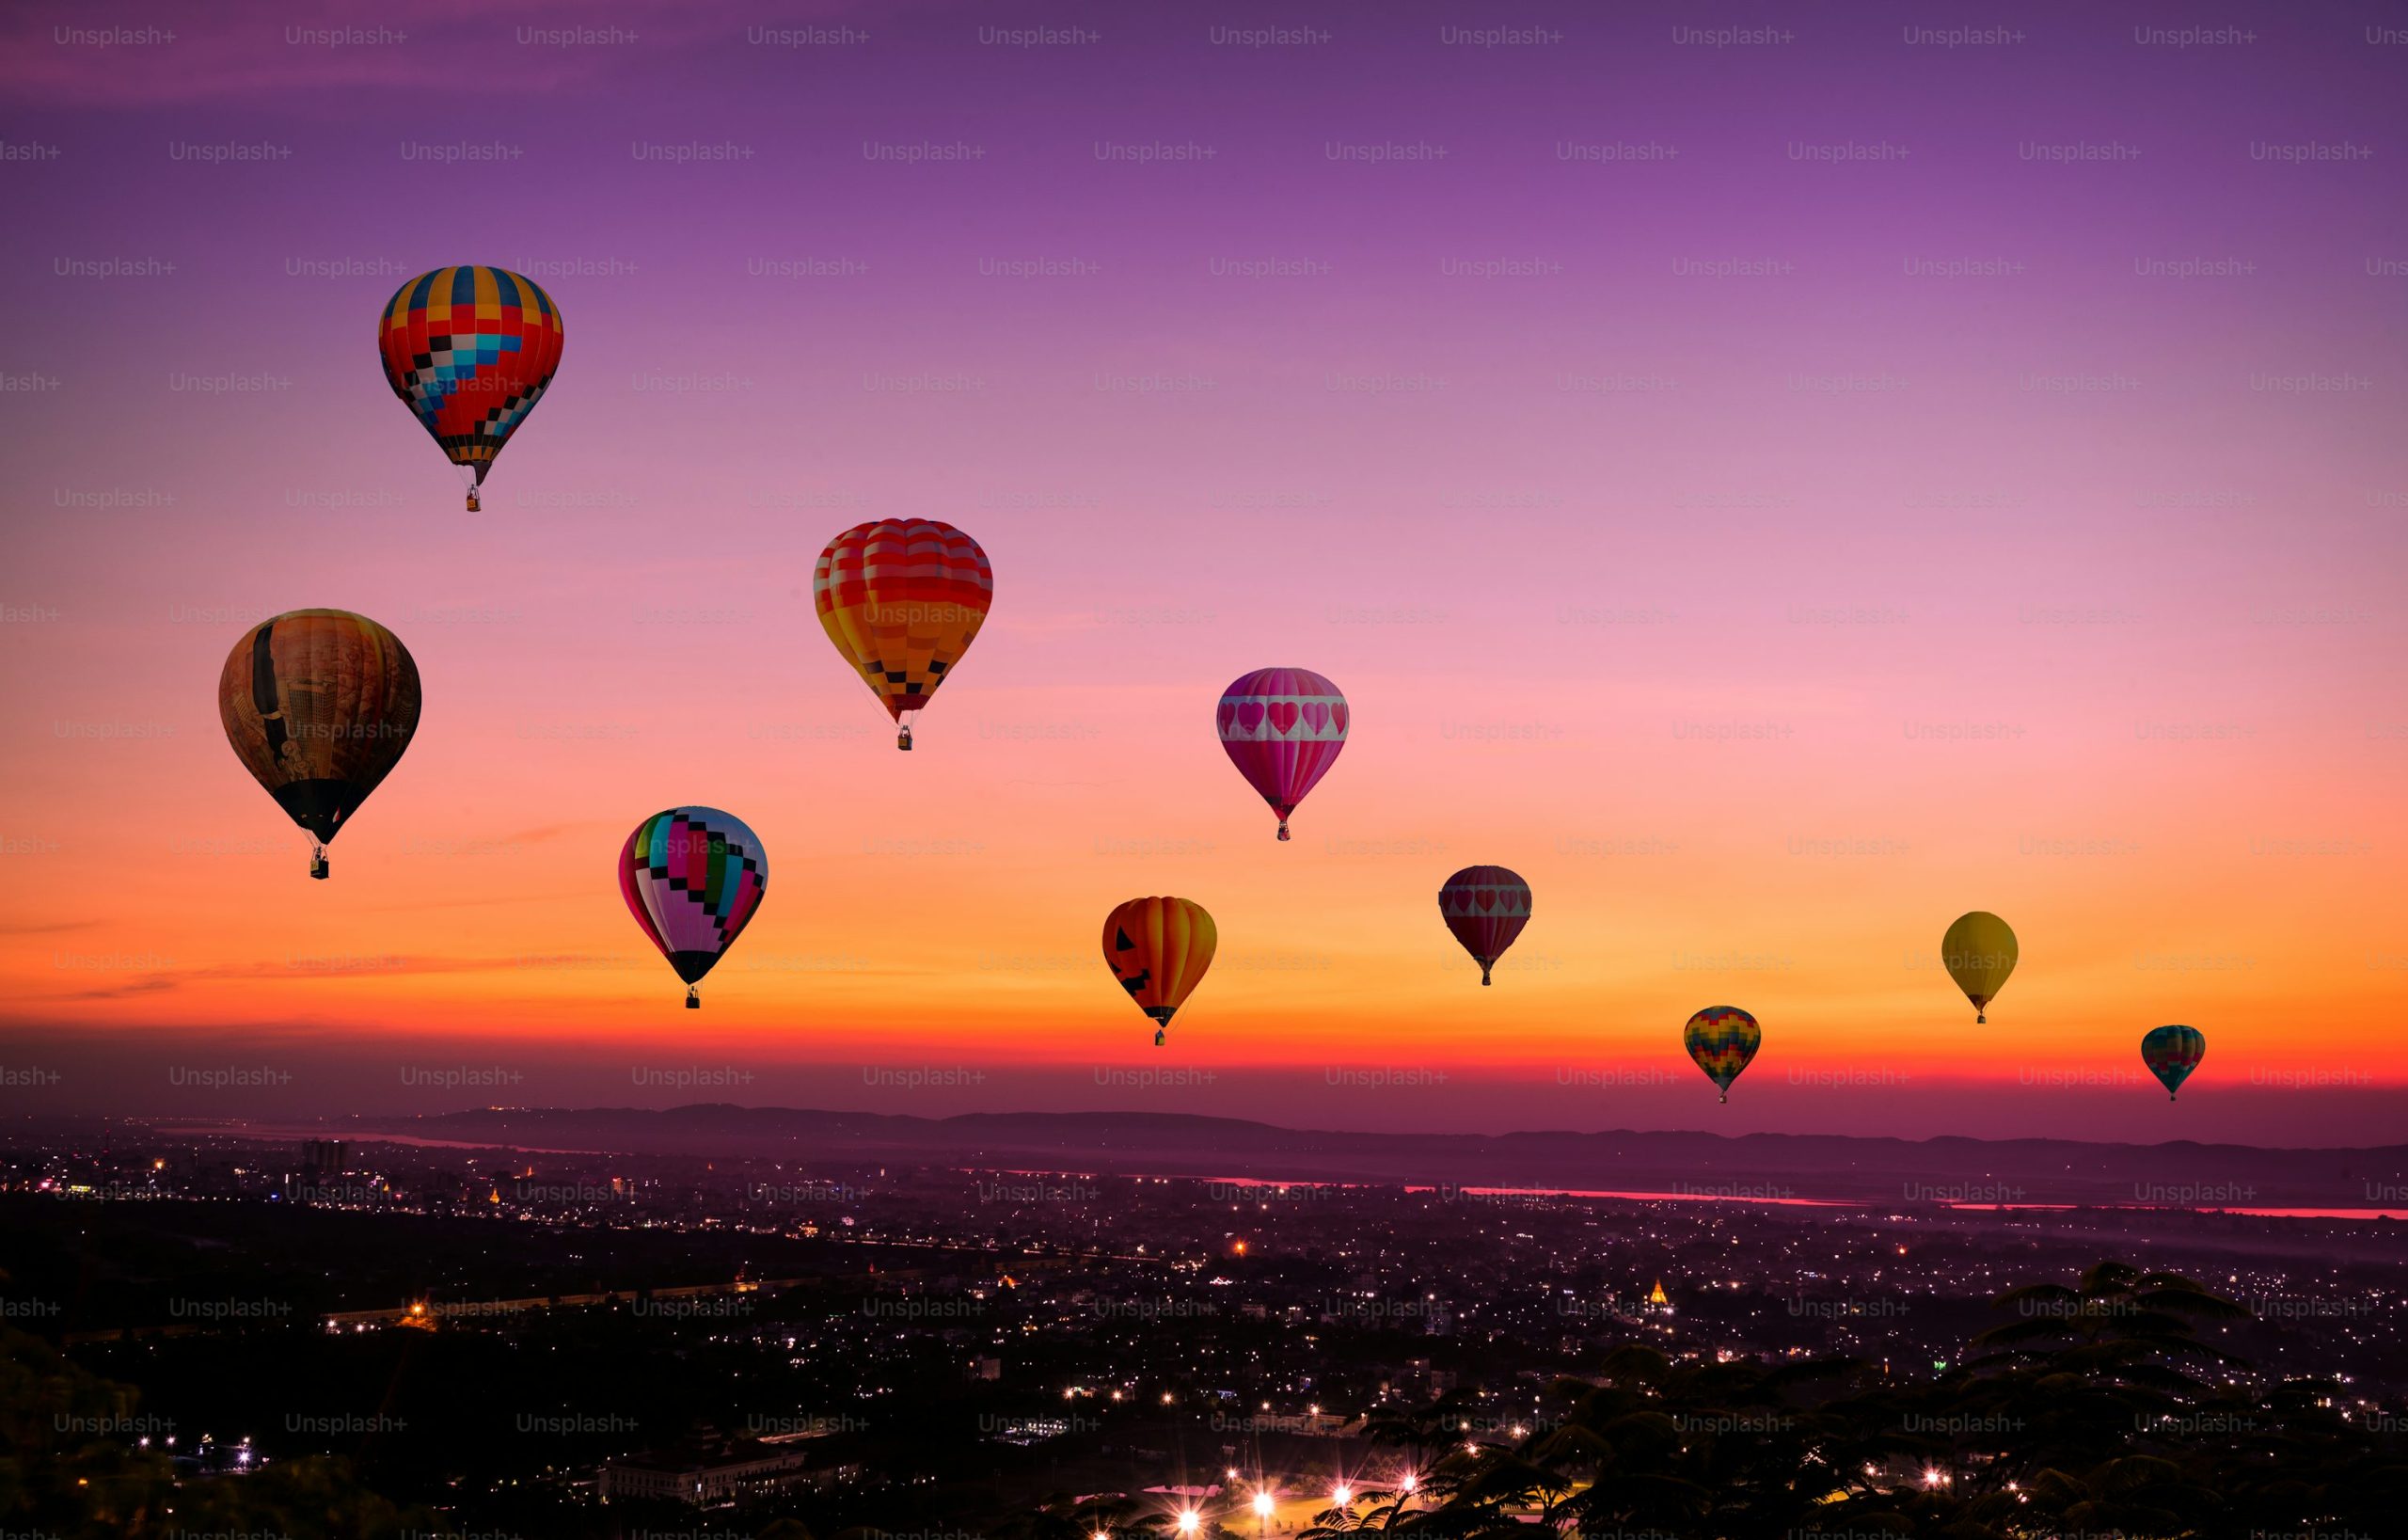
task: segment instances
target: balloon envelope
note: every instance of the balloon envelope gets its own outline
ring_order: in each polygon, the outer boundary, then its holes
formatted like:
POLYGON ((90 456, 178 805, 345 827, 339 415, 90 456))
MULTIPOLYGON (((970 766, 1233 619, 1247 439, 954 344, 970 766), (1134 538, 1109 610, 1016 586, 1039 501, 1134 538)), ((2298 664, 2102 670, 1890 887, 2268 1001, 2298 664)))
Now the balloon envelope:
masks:
POLYGON ((1727 1102, 1728 1088, 1756 1055, 1762 1039, 1759 1024, 1749 1012, 1735 1008, 1715 1007, 1700 1010, 1689 1019, 1684 1030, 1684 1042, 1690 1056, 1723 1093, 1720 1100, 1727 1102))
POLYGON ((2169 1024, 2153 1029, 2145 1036, 2141 1049, 2146 1067, 2169 1090, 2169 1101, 2175 1100, 2179 1087, 2203 1060, 2206 1044, 2204 1034, 2190 1025, 2169 1024))
POLYGON ((910 715, 924 706, 960 661, 990 611, 993 582, 989 558, 970 535, 947 524, 922 518, 866 522, 838 535, 821 553, 814 578, 815 602, 820 621, 832 643, 902 727, 897 746, 911 748, 910 715))
POLYGON ((1986 1006, 1994 999, 2016 966, 2020 951, 2014 932, 2001 917, 1986 912, 1971 912, 1952 923, 1942 938, 1942 959, 1949 975, 1977 1010, 1977 1023, 1986 1021, 1986 1006))
POLYGON ((1210 913, 1194 901, 1169 896, 1133 898, 1116 907, 1105 918, 1101 939, 1103 956, 1116 979, 1149 1018, 1164 1029, 1209 969, 1217 946, 1217 930, 1210 913))
POLYGON ((1531 913, 1531 890, 1518 875, 1499 865, 1475 865, 1459 870, 1448 879, 1437 896, 1442 915, 1450 932, 1481 966, 1483 985, 1491 984, 1491 967, 1515 941, 1531 913))
MULTIPOLYGON (((279 613, 252 628, 236 643, 221 672, 218 697, 222 726, 237 757, 291 818, 322 845, 330 842, 397 763, 411 740, 420 715, 420 681, 414 660, 398 638, 375 621, 341 610, 314 609, 279 613)), ((323 859, 312 869, 324 876, 323 859)))
POLYGON ((471 484, 470 504, 494 460, 546 391, 561 361, 563 335, 560 312, 548 294, 530 278, 499 268, 464 265, 436 269, 411 279, 396 291, 378 320, 378 350, 388 385, 471 484))
MULTIPOLYGON (((756 913, 766 886, 766 854, 756 834, 732 815, 707 807, 677 807, 656 814, 638 824, 624 846, 618 865, 623 898, 645 934, 669 961, 680 978, 690 986, 707 974, 756 913)), ((689 1004, 697 998, 689 987, 689 1004)))
POLYGON ((1330 680, 1309 670, 1269 667, 1242 675, 1226 689, 1216 709, 1219 739, 1231 761, 1279 818, 1278 839, 1291 839, 1287 818, 1336 761, 1347 739, 1351 713, 1344 698, 1330 680))

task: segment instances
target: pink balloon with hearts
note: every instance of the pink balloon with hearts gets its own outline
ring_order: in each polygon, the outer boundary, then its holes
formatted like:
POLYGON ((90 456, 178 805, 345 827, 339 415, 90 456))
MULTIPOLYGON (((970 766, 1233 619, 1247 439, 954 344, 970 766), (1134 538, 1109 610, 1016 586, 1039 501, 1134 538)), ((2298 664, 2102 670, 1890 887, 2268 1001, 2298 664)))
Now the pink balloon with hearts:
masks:
POLYGON ((1510 868, 1484 865, 1463 868, 1448 878, 1438 897, 1442 916, 1450 932, 1481 968, 1483 985, 1492 984, 1492 967, 1516 939, 1531 915, 1532 895, 1528 883, 1510 868))
POLYGON ((1215 717, 1223 748, 1246 781, 1279 818, 1278 839, 1290 840, 1289 817, 1335 762, 1347 738, 1351 712, 1342 695, 1330 680, 1307 669, 1267 668, 1243 675, 1224 691, 1215 717))

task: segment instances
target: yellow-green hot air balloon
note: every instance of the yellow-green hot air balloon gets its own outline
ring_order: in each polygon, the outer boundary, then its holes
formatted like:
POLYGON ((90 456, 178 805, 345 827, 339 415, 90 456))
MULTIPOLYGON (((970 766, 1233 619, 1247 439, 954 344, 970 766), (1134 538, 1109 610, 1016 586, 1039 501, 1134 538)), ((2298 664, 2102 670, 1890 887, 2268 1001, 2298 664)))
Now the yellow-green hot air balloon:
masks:
POLYGON ((2001 917, 1987 912, 1971 912, 1959 917, 1947 929, 1942 941, 1942 961, 1952 978, 1977 1010, 1977 1024, 1986 1023, 1986 1007, 1994 999, 2014 970, 2020 954, 2015 933, 2001 917))

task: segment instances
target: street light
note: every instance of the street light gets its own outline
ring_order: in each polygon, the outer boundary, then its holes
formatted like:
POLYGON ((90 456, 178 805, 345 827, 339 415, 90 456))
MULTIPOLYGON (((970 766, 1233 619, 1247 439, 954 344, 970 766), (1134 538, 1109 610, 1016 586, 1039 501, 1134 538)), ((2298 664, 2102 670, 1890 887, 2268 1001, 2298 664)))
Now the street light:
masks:
POLYGON ((1332 1496, 1336 1505, 1341 1508, 1350 1505, 1353 1496, 1352 1487, 1342 1482, 1335 1486, 1332 1496))
POLYGON ((1200 1524, 1200 1516, 1196 1510, 1190 1509, 1181 1512, 1179 1517, 1179 1532, 1183 1533, 1194 1533, 1198 1531, 1200 1524))
POLYGON ((1258 1490, 1251 1503, 1259 1520, 1259 1535, 1267 1535, 1267 1524, 1275 1508, 1275 1499, 1269 1489, 1258 1490))

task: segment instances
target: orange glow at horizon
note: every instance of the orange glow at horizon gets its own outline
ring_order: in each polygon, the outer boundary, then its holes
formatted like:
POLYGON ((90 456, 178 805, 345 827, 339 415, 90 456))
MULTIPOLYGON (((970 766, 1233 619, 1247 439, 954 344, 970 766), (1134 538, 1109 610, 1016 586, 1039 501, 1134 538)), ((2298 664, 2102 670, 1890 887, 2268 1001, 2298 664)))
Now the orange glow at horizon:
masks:
MULTIPOLYGON (((73 824, 73 849, 20 856, 22 870, 107 869, 112 881, 61 910, 50 881, 19 881, 6 897, 11 1015, 21 1022, 246 1024, 272 1033, 733 1045, 773 1058, 937 1049, 999 1063, 1656 1065, 1687 1075, 1677 1028, 1700 1006, 1739 1004, 1765 1023, 1766 1065, 1988 1077, 2130 1064, 2141 1032, 2168 1020, 2202 1025, 2220 1067, 2332 1064, 2333 1043, 2302 1024, 2378 1020, 2399 974, 2391 921, 2350 896, 2374 887, 2400 816, 2370 772, 2293 798, 2310 746, 2268 737, 2199 750, 2109 736, 2092 712, 2051 714, 2021 741, 1863 744, 1884 714, 1870 693, 1784 715, 1790 737, 1769 744, 1680 738, 1682 722, 1731 721, 1595 680, 1577 711, 1506 687, 1480 697, 1475 718, 1361 656, 1330 671, 1356 704, 1355 739, 1282 845, 1212 739, 1212 675, 1096 700, 965 672, 906 760, 886 748, 874 706, 806 650, 791 679, 827 741, 752 741, 704 774, 660 732, 597 743, 515 735, 519 722, 478 677, 469 639, 436 630, 417 640, 431 703, 420 743, 336 845, 330 882, 306 881, 302 839, 231 761, 196 689, 156 697, 174 732, 134 744, 40 743, 15 760, 36 805, 115 806, 73 824), (707 979, 699 1014, 620 906, 610 858, 637 817, 682 799, 729 807, 762 833, 772 872, 761 915, 707 979), (1118 899, 1152 891, 1198 898, 1219 920, 1220 956, 1159 1055, 1094 949, 1097 918, 1118 899), (1486 991, 1434 912, 1445 875, 1479 860, 1512 865, 1534 887, 1534 919, 1486 991), (1983 1030, 1937 958, 1944 924, 1970 907, 1995 909, 2018 927, 2023 960, 1983 1030), (909 787, 912 816, 895 818, 875 794, 909 787)), ((2349 1062, 2396 1082, 2402 1051, 2385 1046, 2349 1062)), ((990 647, 1046 649, 1042 632, 1004 627, 990 647)))

